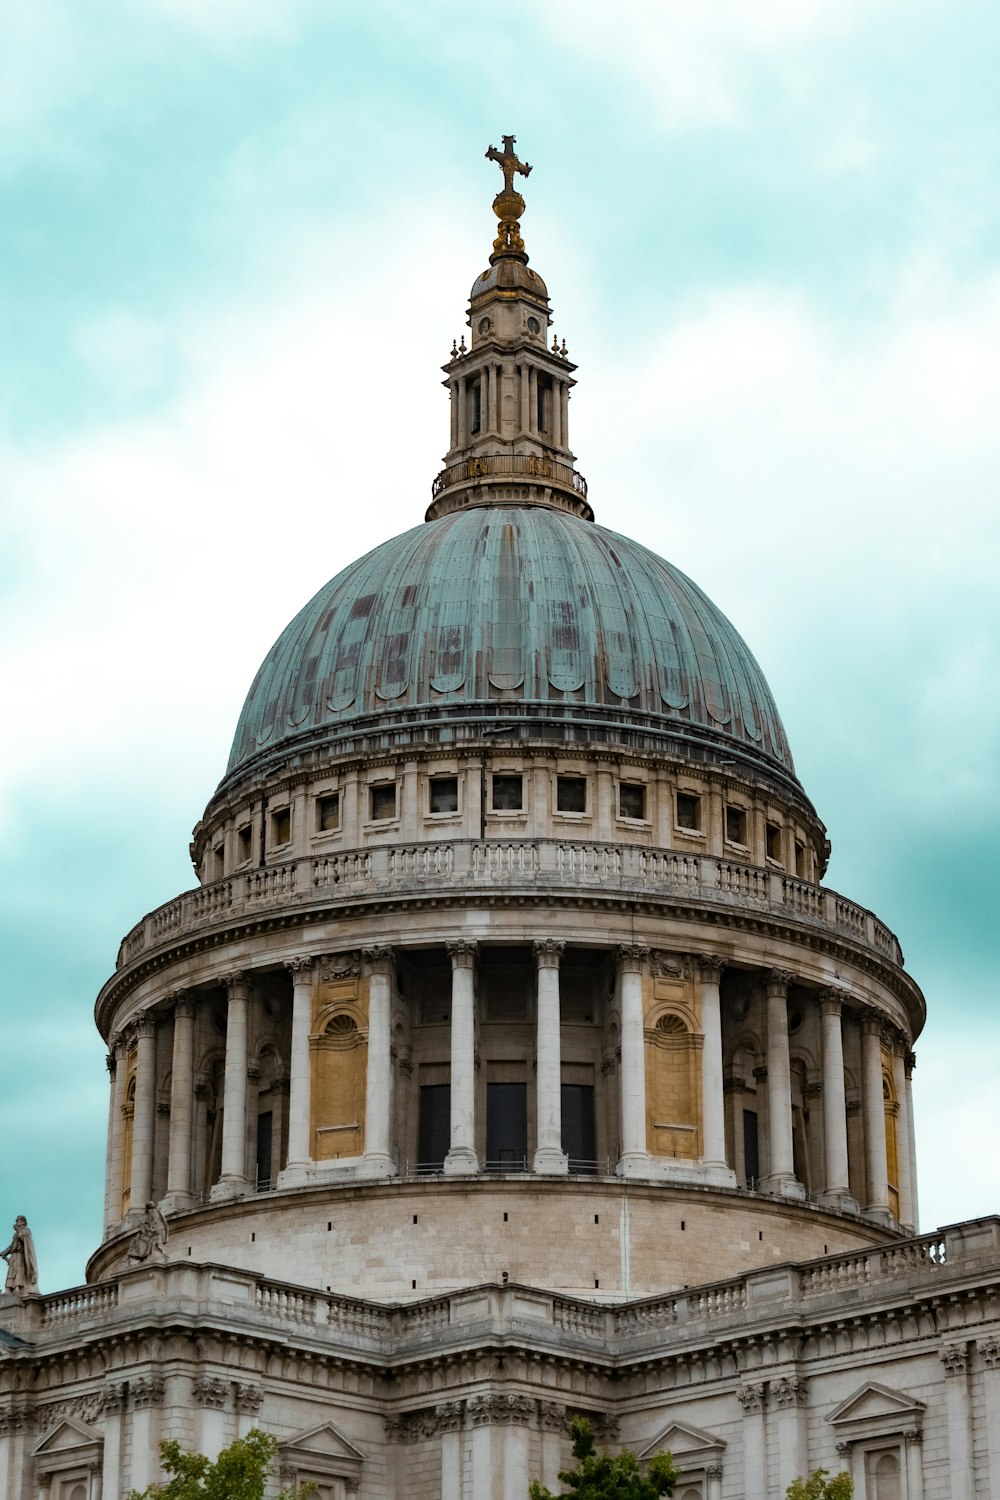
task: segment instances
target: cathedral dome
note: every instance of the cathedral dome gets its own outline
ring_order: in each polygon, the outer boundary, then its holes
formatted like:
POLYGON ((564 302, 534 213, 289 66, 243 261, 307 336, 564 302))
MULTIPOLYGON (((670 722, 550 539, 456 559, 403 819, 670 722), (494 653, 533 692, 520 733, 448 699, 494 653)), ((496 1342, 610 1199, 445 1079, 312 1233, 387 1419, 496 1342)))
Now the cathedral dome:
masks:
POLYGON ((348 566, 321 589, 282 632, 256 675, 239 720, 226 775, 253 762, 355 731, 362 720, 370 730, 396 723, 520 717, 588 723, 608 739, 624 741, 635 731, 747 755, 789 775, 793 769, 788 743, 768 685, 750 650, 727 619, 687 576, 640 544, 557 508, 493 503, 450 513, 397 536, 348 566))

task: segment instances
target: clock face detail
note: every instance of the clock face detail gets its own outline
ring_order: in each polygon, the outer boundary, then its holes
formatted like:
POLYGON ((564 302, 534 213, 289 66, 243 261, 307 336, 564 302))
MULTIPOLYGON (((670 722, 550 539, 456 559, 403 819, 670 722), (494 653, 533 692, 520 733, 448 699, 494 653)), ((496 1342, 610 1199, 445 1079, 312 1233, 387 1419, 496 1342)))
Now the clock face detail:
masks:
POLYGON ((527 329, 530 334, 537 336, 540 331, 540 324, 538 319, 532 316, 527 319, 527 329))
POLYGON ((492 324, 490 317, 483 317, 478 324, 478 331, 480 335, 485 337, 491 330, 492 324))

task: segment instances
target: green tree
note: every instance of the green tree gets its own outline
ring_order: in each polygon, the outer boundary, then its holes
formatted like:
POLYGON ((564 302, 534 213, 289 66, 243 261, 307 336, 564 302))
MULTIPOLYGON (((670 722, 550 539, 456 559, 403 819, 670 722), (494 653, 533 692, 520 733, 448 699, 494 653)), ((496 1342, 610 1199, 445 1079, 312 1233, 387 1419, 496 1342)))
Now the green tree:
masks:
MULTIPOLYGON (((562 1493, 583 1500, 656 1500, 660 1496, 672 1496, 678 1473, 669 1454, 659 1454, 651 1459, 645 1477, 641 1472, 635 1455, 627 1450, 614 1457, 605 1452, 598 1454, 589 1422, 581 1417, 574 1417, 571 1424, 574 1457, 579 1461, 574 1469, 560 1472, 559 1479, 568 1488, 562 1493)), ((530 1500, 557 1500, 550 1491, 535 1481, 530 1488, 530 1500)))
POLYGON ((854 1493, 853 1481, 848 1473, 842 1471, 830 1479, 828 1471, 821 1468, 816 1470, 805 1480, 798 1478, 786 1489, 786 1500, 852 1500, 854 1493))
MULTIPOLYGON (((252 1429, 245 1437, 234 1441, 214 1461, 200 1454, 185 1454, 176 1441, 164 1441, 160 1447, 161 1468, 169 1477, 164 1483, 152 1485, 142 1492, 132 1491, 129 1500, 262 1500, 277 1450, 276 1438, 257 1429, 252 1429)), ((292 1490, 282 1490, 279 1500, 291 1500, 292 1490)), ((313 1486, 298 1489, 297 1496, 313 1493, 313 1486)))

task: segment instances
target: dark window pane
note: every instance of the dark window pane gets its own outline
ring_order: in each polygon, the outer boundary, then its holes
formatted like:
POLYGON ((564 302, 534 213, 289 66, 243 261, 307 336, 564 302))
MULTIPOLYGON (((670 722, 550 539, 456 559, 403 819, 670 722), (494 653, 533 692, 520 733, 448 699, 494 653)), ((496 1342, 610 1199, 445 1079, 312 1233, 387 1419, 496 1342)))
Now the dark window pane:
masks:
POLYGON ((701 800, 697 795, 677 792, 676 801, 676 822, 678 827, 696 830, 701 828, 701 800))
POLYGON ((256 1178, 258 1191, 269 1188, 271 1183, 272 1140, 273 1136, 273 1116, 271 1111, 257 1115, 256 1164, 256 1178))
POLYGON ((238 845, 238 859, 240 863, 248 861, 252 855, 252 825, 246 825, 239 829, 237 837, 238 845))
POLYGON ((371 787, 371 817, 373 821, 389 819, 396 815, 396 785, 392 784, 375 786, 371 787))
POLYGON ((766 836, 766 853, 768 858, 777 861, 781 861, 781 831, 779 827, 771 823, 767 823, 765 832, 766 836))
POLYGON ((523 806, 523 778, 519 775, 494 775, 492 779, 492 806, 495 811, 521 811, 523 806))
POLYGON ((332 793, 318 799, 317 804, 317 829, 321 832, 330 831, 339 828, 340 822, 340 798, 339 793, 332 793))
POLYGON ((581 813, 586 812, 586 782, 585 778, 560 776, 557 780, 557 811, 581 813))
POLYGON ((646 789, 642 784, 622 783, 620 787, 620 816, 624 818, 639 819, 644 819, 646 815, 646 789))
POLYGON ((442 1165, 450 1145, 450 1084, 422 1085, 419 1094, 418 1166, 423 1169, 439 1169, 442 1165))
POLYGON ((271 831, 271 841, 273 845, 281 845, 290 841, 291 833, 291 816, 290 809, 282 809, 272 814, 271 831))
POLYGON ((527 1164, 527 1085, 523 1083, 501 1083, 487 1084, 487 1169, 492 1170, 520 1171, 525 1169, 527 1164))
POLYGON ((594 1091, 593 1085, 561 1084, 562 1137, 562 1148, 569 1158, 569 1169, 571 1173, 593 1174, 597 1172, 594 1091))
POLYGON ((743 1110, 743 1119, 745 1184, 748 1189, 752 1189, 756 1186, 759 1176, 758 1121, 757 1113, 753 1111, 743 1110))
POLYGON ((738 807, 727 805, 725 812, 726 822, 726 841, 746 846, 746 813, 738 807))
POLYGON ((446 778, 435 778, 430 783, 430 813, 452 813, 458 811, 458 781, 456 776, 446 778))

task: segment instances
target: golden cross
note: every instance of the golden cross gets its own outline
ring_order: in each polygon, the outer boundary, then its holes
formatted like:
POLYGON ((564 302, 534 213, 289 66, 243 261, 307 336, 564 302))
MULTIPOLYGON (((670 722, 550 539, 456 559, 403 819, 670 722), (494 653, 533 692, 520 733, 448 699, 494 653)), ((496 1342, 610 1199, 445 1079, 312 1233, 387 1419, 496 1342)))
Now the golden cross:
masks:
POLYGON ((504 175, 504 188, 507 193, 513 191, 513 181, 515 172, 525 176, 529 175, 532 169, 530 165, 523 163, 517 158, 514 148, 516 137, 512 135, 503 135, 502 139, 503 143, 503 153, 499 152, 492 144, 485 154, 486 158, 498 163, 504 175))

